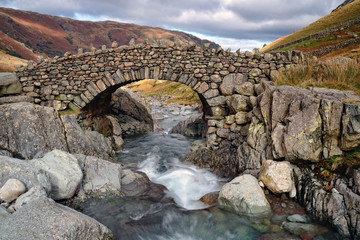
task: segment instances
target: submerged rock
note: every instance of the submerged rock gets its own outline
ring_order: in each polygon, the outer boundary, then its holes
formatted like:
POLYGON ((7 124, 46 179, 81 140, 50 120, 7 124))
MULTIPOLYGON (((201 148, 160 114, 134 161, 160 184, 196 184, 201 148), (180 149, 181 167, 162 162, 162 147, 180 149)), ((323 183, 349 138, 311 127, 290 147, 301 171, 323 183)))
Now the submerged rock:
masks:
POLYGON ((269 203, 267 200, 263 191, 259 185, 257 179, 251 175, 245 174, 234 179, 230 182, 224 185, 221 190, 218 199, 220 207, 232 212, 236 213, 240 215, 245 215, 251 217, 263 217, 271 215, 271 208, 269 203))
POLYGON ((7 216, 5 220, 0 223, 0 239, 5 240, 11 240, 15 239, 19 240, 36 239, 71 239, 75 240, 100 239, 113 239, 112 232, 106 227, 95 220, 74 210, 62 205, 56 203, 50 199, 39 199, 24 206, 11 215, 7 216))

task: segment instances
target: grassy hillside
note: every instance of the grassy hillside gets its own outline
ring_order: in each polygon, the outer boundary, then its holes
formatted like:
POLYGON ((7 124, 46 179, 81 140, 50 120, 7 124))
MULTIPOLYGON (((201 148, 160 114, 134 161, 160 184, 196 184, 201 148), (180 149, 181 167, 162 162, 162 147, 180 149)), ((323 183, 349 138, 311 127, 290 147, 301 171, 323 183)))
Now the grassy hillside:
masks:
POLYGON ((139 93, 143 96, 166 95, 172 96, 171 99, 166 100, 166 102, 175 102, 186 105, 191 105, 197 102, 201 102, 196 92, 195 93, 192 89, 185 85, 177 82, 173 82, 164 80, 151 80, 147 79, 149 80, 144 80, 133 83, 127 86, 131 90, 139 93))
POLYGON ((26 60, 9 55, 1 51, 0 52, 0 72, 14 72, 15 70, 15 65, 19 64, 21 65, 25 65, 27 64, 27 60, 26 60))
MULTIPOLYGON (((262 52, 269 52, 278 47, 282 45, 290 43, 297 40, 320 32, 325 30, 339 25, 354 19, 360 17, 360 0, 357 0, 353 2, 341 8, 340 8, 324 17, 304 28, 292 34, 278 40, 268 45, 261 49, 262 52)), ((329 45, 338 43, 354 38, 354 34, 359 36, 360 32, 360 25, 356 24, 346 29, 341 30, 329 36, 322 39, 311 39, 300 43, 294 44, 288 47, 281 49, 276 51, 282 51, 291 49, 295 50, 308 51, 312 51, 329 45)))
POLYGON ((51 57, 63 54, 68 51, 76 52, 79 47, 88 50, 93 46, 99 49, 102 45, 111 46, 112 41, 117 41, 119 45, 128 44, 131 39, 135 38, 136 43, 140 43, 146 40, 153 41, 159 41, 184 43, 195 42, 198 46, 209 42, 211 47, 215 48, 220 46, 207 40, 202 40, 190 34, 177 31, 172 31, 164 29, 110 21, 99 22, 81 21, 31 12, 0 7, 0 38, 0 48, 4 49, 8 47, 11 42, 18 42, 23 44, 22 48, 13 48, 13 52, 26 59, 33 59, 27 54, 29 48, 35 52, 45 54, 51 57), (3 35, 7 39, 5 43, 3 35))
POLYGON ((279 73, 273 80, 275 81, 276 85, 286 85, 304 87, 309 87, 309 86, 335 89, 342 90, 349 90, 353 91, 358 95, 360 95, 360 62, 356 61, 347 62, 327 62, 324 64, 320 64, 317 62, 310 61, 305 65, 300 65, 279 73))

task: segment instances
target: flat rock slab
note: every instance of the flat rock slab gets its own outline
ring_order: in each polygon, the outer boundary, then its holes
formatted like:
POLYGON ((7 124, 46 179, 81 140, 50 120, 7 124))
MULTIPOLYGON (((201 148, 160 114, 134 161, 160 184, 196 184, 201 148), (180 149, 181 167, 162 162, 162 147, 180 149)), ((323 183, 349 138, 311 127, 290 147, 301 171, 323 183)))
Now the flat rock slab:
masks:
POLYGON ((56 203, 50 199, 42 199, 26 205, 11 215, 7 216, 0 224, 0 239, 5 240, 11 240, 15 239, 19 240, 38 239, 66 239, 79 240, 102 239, 113 239, 113 234, 109 229, 95 220, 72 209, 56 203))

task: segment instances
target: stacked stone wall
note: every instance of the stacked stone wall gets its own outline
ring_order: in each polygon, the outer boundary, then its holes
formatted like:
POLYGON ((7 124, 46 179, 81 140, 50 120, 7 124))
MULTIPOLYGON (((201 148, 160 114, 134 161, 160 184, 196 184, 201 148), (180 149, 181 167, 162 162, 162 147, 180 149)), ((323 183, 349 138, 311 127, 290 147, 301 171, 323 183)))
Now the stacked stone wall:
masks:
POLYGON ((268 82, 272 75, 304 60, 304 57, 301 52, 287 52, 283 54, 254 54, 250 52, 243 53, 239 51, 235 53, 218 49, 202 48, 195 46, 171 46, 163 47, 140 44, 138 45, 115 47, 108 50, 105 46, 100 50, 94 49, 90 52, 83 53, 80 49, 77 54, 66 53, 63 57, 56 57, 52 59, 45 59, 37 63, 30 62, 28 66, 18 69, 17 74, 22 85, 23 95, 33 97, 35 103, 53 107, 58 110, 73 109, 83 109, 96 98, 104 94, 108 94, 114 91, 119 87, 135 81, 146 79, 157 79, 175 81, 185 84, 197 92, 202 100, 210 128, 207 135, 210 145, 216 146, 224 139, 234 139, 233 133, 239 133, 242 126, 247 124, 243 114, 252 110, 253 101, 261 91, 261 83, 268 82))

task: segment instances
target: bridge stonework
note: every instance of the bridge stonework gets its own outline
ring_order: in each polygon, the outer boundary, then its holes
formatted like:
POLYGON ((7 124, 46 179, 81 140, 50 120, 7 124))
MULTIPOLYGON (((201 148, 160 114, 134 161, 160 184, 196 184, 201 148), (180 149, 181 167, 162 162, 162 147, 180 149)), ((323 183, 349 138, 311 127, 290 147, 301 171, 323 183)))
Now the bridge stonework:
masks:
POLYGON ((104 48, 83 53, 81 49, 77 54, 66 53, 63 57, 56 57, 52 59, 44 59, 38 63, 30 62, 27 66, 19 68, 16 73, 22 85, 23 94, 34 98, 35 103, 53 107, 58 110, 73 109, 83 109, 88 105, 104 94, 110 94, 120 87, 135 81, 146 79, 154 79, 175 81, 185 84, 198 93, 203 104, 208 127, 207 138, 208 146, 216 146, 224 139, 235 139, 234 135, 241 134, 242 130, 248 128, 246 113, 251 111, 257 96, 264 91, 270 80, 272 75, 304 60, 303 55, 299 52, 291 52, 272 54, 254 54, 250 52, 232 52, 219 49, 201 48, 193 45, 189 46, 155 46, 144 44, 116 47, 109 49, 104 48))

